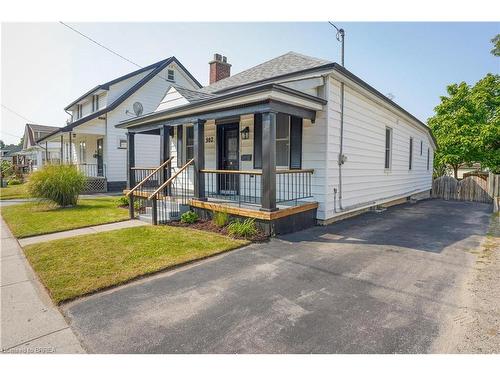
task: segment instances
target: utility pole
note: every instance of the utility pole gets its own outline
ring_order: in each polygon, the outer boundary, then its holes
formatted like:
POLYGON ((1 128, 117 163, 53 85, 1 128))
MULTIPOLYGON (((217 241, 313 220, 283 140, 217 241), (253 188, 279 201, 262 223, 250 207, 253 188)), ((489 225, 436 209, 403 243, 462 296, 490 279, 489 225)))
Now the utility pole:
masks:
MULTIPOLYGON (((339 208, 341 212, 343 210, 342 201, 342 166, 346 159, 343 153, 343 141, 344 119, 344 83, 342 80, 340 83, 340 135, 339 150, 338 159, 339 175, 338 194, 339 208)), ((344 54, 345 50, 344 49, 345 32, 343 28, 339 28, 331 22, 328 23, 337 30, 336 38, 341 44, 341 64, 343 68, 345 61, 344 54)))

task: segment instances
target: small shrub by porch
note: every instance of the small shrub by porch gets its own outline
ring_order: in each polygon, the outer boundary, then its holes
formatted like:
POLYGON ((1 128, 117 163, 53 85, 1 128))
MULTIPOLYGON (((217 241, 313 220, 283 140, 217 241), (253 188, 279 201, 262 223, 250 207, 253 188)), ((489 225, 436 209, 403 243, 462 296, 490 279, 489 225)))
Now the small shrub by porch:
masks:
POLYGON ((49 291, 55 302, 59 303, 112 286, 122 284, 140 276, 150 274, 167 268, 227 251, 246 245, 248 241, 232 239, 222 235, 184 228, 165 226, 142 226, 64 239, 26 246, 25 252, 31 264, 49 291))
POLYGON ((59 208, 49 205, 32 202, 12 206, 2 207, 0 212, 15 236, 19 238, 51 233, 101 224, 127 220, 129 218, 128 210, 119 207, 119 202, 118 198, 96 198, 94 199, 84 199, 80 200, 77 206, 66 208, 59 208))

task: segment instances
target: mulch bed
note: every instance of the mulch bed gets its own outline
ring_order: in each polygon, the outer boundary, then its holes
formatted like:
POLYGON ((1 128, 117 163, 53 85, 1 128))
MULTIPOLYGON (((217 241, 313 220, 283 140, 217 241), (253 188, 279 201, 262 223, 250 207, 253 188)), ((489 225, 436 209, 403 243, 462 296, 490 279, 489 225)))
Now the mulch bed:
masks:
POLYGON ((259 230, 257 234, 251 238, 247 238, 229 235, 227 227, 219 227, 210 220, 199 220, 192 224, 184 223, 177 221, 172 221, 167 223, 167 225, 178 227, 185 227, 200 230, 217 233, 223 235, 229 236, 233 238, 240 239, 248 240, 254 242, 264 242, 269 240, 269 237, 259 230))

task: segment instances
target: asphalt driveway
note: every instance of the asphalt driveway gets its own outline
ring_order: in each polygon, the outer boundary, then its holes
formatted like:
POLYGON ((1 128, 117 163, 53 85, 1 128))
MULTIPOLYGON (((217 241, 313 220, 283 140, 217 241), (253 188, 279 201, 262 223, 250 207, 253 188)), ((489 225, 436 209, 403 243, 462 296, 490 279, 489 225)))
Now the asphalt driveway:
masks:
POLYGON ((474 203, 429 200, 418 203, 393 207, 382 213, 369 213, 326 227, 318 227, 241 249, 183 268, 76 301, 63 307, 73 329, 90 352, 103 353, 425 353, 431 351, 445 321, 460 317, 462 306, 456 301, 475 257, 471 253, 488 229, 490 206, 474 203))

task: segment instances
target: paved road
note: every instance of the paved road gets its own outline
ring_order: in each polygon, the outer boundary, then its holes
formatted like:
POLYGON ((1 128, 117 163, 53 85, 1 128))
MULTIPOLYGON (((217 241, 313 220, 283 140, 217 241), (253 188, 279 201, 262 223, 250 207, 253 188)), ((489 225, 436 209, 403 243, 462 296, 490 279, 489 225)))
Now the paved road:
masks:
POLYGON ((430 351, 444 321, 460 315, 462 310, 457 296, 475 257, 468 251, 477 246, 488 227, 490 206, 482 204, 429 200, 418 203, 394 207, 382 213, 369 213, 326 227, 318 227, 231 252, 219 257, 71 303, 64 308, 74 329, 91 352, 192 353, 423 353, 430 351))

